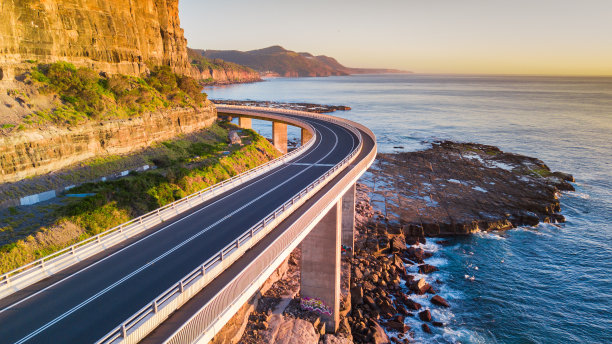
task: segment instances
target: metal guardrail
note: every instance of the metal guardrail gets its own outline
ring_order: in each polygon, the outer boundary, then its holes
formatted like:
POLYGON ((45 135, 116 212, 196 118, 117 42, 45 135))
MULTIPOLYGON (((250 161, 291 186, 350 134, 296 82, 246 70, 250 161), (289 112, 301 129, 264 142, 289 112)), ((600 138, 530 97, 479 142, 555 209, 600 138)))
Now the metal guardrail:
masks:
MULTIPOLYGON (((307 128, 314 135, 306 144, 283 156, 192 194, 181 199, 117 226, 56 252, 8 272, 0 276, 0 298, 4 297, 35 283, 64 269, 107 249, 122 241, 151 228, 181 213, 186 211, 227 190, 241 184, 294 159, 313 145, 316 137, 316 132, 310 124, 299 121, 293 121, 294 125, 307 128)), ((268 115, 272 119, 281 119, 281 116, 268 115)), ((282 116, 283 122, 287 119, 282 116)))
POLYGON ((371 165, 375 159, 377 153, 375 136, 367 127, 356 125, 368 136, 373 140, 374 144, 363 158, 343 171, 346 171, 337 182, 327 188, 321 195, 317 195, 317 201, 304 209, 300 209, 300 215, 262 251, 254 257, 250 257, 248 264, 214 295, 181 326, 173 333, 165 339, 164 344, 180 344, 198 342, 205 343, 214 337, 232 317, 235 311, 239 309, 268 278, 271 274, 301 241, 308 233, 307 229, 313 227, 317 222, 317 217, 322 217, 327 213, 329 206, 334 204, 345 194, 347 186, 354 184, 358 179, 371 165))
MULTIPOLYGON (((259 240, 254 240, 258 234, 265 232, 266 226, 274 222, 282 216, 292 212, 296 205, 300 205, 323 186, 326 181, 337 174, 347 165, 354 160, 361 150, 363 143, 360 131, 349 124, 350 121, 330 116, 289 110, 291 114, 320 119, 335 123, 349 130, 358 137, 359 144, 344 159, 299 192, 288 201, 273 211, 259 222, 247 230, 241 235, 183 278, 98 341, 99 344, 119 343, 124 341, 129 342, 137 342, 152 330, 178 308, 201 290, 211 279, 206 280, 209 274, 218 275, 219 271, 213 272, 214 268, 220 265, 231 256, 233 262, 239 257, 233 255, 246 245, 251 247, 259 240), (154 324, 148 323, 148 321, 158 322, 154 324)), ((277 109, 255 108, 232 106, 231 110, 237 108, 254 111, 265 111, 282 112, 277 109)), ((231 112, 237 114, 248 114, 237 112, 231 112)), ((224 106, 219 108, 230 108, 224 106)))

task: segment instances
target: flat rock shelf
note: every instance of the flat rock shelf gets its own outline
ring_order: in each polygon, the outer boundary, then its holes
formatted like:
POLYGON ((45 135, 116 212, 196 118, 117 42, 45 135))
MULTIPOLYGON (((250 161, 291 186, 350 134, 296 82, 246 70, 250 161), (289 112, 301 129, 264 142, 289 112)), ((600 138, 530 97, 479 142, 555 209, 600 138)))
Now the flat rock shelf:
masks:
POLYGON ((429 236, 441 236, 473 233, 478 231, 501 230, 524 225, 532 226, 542 222, 554 223, 564 222, 558 198, 560 191, 575 190, 571 184, 575 180, 571 175, 560 172, 552 172, 541 160, 517 154, 503 152, 497 147, 479 144, 444 141, 434 143, 431 148, 423 151, 388 154, 380 154, 366 179, 374 189, 372 199, 383 211, 386 220, 404 226, 407 233, 429 236))

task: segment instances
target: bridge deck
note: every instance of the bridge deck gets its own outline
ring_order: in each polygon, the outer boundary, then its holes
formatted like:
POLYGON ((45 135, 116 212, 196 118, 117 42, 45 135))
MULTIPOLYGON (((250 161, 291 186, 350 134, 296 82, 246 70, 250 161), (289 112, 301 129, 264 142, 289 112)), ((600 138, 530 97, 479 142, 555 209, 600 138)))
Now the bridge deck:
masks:
MULTIPOLYGON (((197 312, 222 290, 230 281, 247 267, 247 265, 263 253, 276 239, 285 234, 290 227, 303 213, 305 209, 308 209, 321 200, 322 195, 331 190, 337 182, 346 176, 349 172, 348 168, 342 172, 332 180, 314 196, 282 222, 263 239, 234 263, 229 269, 227 269, 205 288, 171 316, 140 343, 152 344, 163 342, 176 331, 197 312)), ((373 148, 375 144, 370 137, 362 132, 363 141, 364 139, 362 151, 358 157, 357 161, 364 159, 373 148)))

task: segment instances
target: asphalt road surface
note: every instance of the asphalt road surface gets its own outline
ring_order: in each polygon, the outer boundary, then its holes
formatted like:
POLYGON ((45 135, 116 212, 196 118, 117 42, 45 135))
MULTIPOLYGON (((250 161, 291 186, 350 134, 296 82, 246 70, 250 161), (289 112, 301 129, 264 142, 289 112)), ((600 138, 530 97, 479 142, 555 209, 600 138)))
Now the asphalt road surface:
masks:
POLYGON ((93 343, 102 337, 239 236, 347 156, 358 143, 355 135, 343 127, 324 121, 299 117, 304 121, 311 123, 317 132, 316 141, 310 149, 295 160, 204 203, 193 210, 168 221, 151 230, 148 235, 107 256, 77 270, 60 280, 49 283, 36 292, 25 295, 0 309, 0 343, 93 343))

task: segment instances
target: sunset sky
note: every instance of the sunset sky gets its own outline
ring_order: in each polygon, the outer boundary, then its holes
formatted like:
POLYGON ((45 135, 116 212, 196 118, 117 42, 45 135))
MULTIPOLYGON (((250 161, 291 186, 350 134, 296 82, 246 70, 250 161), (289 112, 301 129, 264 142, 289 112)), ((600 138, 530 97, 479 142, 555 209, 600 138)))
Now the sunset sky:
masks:
POLYGON ((190 48, 251 50, 279 44, 288 49, 335 57, 346 66, 395 68, 424 73, 550 74, 557 75, 612 75, 612 0, 606 0, 420 0, 326 0, 295 1, 291 0, 243 0, 221 1, 179 0, 180 17, 190 48))

